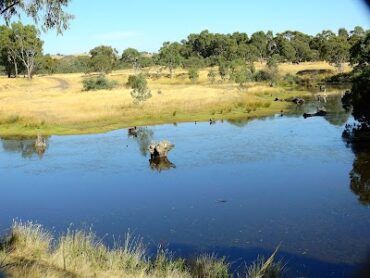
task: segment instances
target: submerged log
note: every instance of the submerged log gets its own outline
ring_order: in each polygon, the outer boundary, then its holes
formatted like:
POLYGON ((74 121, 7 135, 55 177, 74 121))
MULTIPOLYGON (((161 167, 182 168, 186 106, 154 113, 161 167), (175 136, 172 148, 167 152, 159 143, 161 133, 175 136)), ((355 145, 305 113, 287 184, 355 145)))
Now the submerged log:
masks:
POLYGON ((304 113, 303 116, 305 118, 319 116, 326 116, 327 114, 326 110, 322 109, 319 110, 315 113, 304 113))
POLYGON ((151 159, 158 158, 163 158, 167 157, 168 153, 174 146, 174 145, 169 142, 165 140, 162 141, 158 143, 153 143, 149 145, 149 150, 151 157, 151 159))
POLYGON ((45 152, 46 148, 47 148, 47 144, 46 139, 39 134, 38 133, 35 143, 35 148, 37 152, 38 153, 40 154, 45 152))

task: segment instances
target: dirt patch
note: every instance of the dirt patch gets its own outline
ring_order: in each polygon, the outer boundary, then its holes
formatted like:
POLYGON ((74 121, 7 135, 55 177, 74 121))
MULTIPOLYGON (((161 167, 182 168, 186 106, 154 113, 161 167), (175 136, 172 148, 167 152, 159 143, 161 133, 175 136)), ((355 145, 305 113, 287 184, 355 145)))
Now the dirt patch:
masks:
POLYGON ((54 80, 58 82, 58 85, 54 87, 51 88, 53 89, 59 89, 63 91, 68 89, 70 86, 70 84, 65 79, 54 77, 48 77, 46 78, 54 80))

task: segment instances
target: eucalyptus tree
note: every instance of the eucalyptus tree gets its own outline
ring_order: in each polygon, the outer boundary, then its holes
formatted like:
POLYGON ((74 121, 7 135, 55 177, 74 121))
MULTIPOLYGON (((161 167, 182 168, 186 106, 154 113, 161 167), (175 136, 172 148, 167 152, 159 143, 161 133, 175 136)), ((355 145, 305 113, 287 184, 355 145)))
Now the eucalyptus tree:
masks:
POLYGON ((139 69, 140 65, 140 60, 141 56, 138 50, 137 50, 133 48, 128 48, 123 51, 121 58, 122 61, 128 63, 132 65, 133 69, 135 72, 139 69))
POLYGON ((17 23, 13 23, 9 32, 8 31, 9 40, 7 45, 9 56, 12 57, 12 62, 15 68, 15 76, 18 72, 17 66, 18 60, 22 63, 25 68, 27 72, 27 76, 30 80, 34 72, 35 67, 36 63, 36 58, 42 54, 42 49, 43 43, 39 37, 39 33, 35 26, 31 25, 24 25, 19 22, 17 23))
POLYGON ((35 23, 41 23, 44 30, 51 29, 55 29, 59 33, 68 28, 69 21, 74 17, 65 11, 66 7, 72 0, 0 0, 0 16, 4 18, 7 23, 14 16, 19 16, 24 13, 25 14, 33 19, 35 23))
POLYGON ((168 68, 170 72, 170 76, 172 79, 174 71, 177 67, 181 65, 183 58, 180 53, 182 48, 181 44, 177 42, 172 43, 168 42, 165 42, 161 48, 159 52, 159 61, 160 63, 168 68))
POLYGON ((93 48, 90 52, 90 62, 89 60, 90 69, 97 72, 108 73, 112 71, 117 60, 117 50, 109 46, 105 46, 104 45, 93 48))
POLYGON ((250 41, 250 44, 254 46, 256 51, 257 54, 258 52, 258 57, 260 61, 261 62, 262 62, 267 58, 268 54, 268 50, 269 36, 265 33, 263 31, 259 31, 252 34, 250 41))

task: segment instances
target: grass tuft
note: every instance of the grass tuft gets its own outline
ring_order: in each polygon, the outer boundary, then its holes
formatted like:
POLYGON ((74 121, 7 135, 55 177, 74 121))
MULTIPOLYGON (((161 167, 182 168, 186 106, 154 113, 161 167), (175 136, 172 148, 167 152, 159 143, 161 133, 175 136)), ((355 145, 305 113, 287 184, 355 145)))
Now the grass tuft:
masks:
MULTIPOLYGON (((156 277, 171 278, 183 277, 212 278, 222 278, 231 277, 229 267, 224 258, 218 258, 214 255, 203 255, 191 260, 176 258, 166 250, 159 249, 156 256, 150 260, 146 255, 146 249, 141 238, 137 238, 128 233, 122 245, 117 243, 110 250, 91 230, 85 231, 70 231, 54 240, 50 233, 43 229, 41 225, 30 222, 14 222, 8 235, 0 238, 0 268, 4 275, 12 277, 27 277, 32 278, 43 277, 133 277, 152 278, 156 277)), ((266 261, 259 258, 253 265, 248 268, 248 277, 278 277, 283 269, 281 263, 272 263, 276 252, 266 261), (261 272, 265 276, 258 276, 261 272)))

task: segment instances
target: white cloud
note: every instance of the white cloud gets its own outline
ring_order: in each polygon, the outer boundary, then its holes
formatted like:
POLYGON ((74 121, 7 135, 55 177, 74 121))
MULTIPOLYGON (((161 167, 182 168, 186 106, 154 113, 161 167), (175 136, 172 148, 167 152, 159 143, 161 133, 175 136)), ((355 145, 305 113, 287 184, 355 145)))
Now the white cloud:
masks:
POLYGON ((105 40, 115 41, 119 41, 135 37, 137 37, 139 34, 135 32, 127 31, 115 31, 117 32, 112 32, 101 34, 97 34, 92 37, 97 40, 102 40, 107 41, 105 40))

